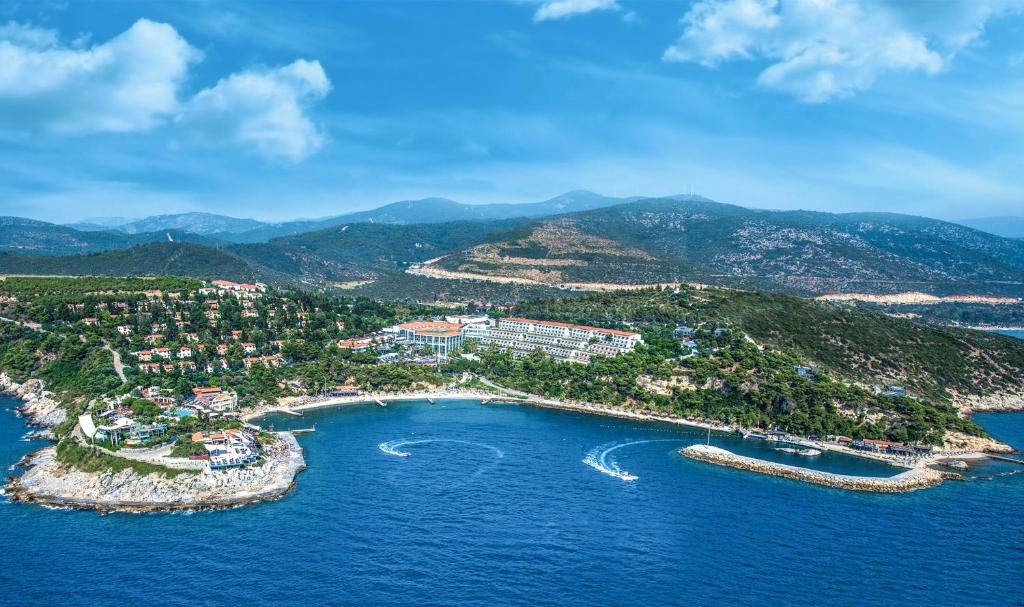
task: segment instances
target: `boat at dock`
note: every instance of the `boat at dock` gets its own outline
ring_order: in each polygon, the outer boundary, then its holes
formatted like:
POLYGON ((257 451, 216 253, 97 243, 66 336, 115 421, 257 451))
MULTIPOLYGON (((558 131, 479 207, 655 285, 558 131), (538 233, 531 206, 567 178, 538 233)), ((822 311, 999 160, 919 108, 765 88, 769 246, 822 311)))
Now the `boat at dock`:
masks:
POLYGON ((817 449, 805 447, 777 447, 773 450, 791 454, 812 457, 819 456, 822 452, 817 449))

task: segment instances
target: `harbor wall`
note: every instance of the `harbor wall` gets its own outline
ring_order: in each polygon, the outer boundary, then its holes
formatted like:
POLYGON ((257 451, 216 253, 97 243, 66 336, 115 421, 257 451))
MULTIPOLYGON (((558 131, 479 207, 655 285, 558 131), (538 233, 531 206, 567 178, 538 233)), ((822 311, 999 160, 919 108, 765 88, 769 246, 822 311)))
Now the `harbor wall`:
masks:
POLYGON ((960 478, 959 475, 943 473, 929 468, 916 468, 888 477, 868 477, 844 475, 777 463, 738 455, 724 449, 709 445, 699 444, 680 449, 680 454, 691 459, 748 471, 821 485, 834 488, 861 491, 889 493, 907 492, 938 485, 946 478, 960 478))

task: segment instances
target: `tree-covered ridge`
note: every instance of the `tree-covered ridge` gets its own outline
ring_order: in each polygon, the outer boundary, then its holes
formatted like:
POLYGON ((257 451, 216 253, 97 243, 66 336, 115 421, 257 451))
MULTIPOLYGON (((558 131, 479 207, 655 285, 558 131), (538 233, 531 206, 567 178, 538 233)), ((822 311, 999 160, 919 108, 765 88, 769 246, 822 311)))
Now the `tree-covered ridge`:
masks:
POLYGON ((375 390, 403 390, 419 385, 437 385, 444 381, 434 368, 416 365, 379 363, 376 353, 351 351, 337 347, 338 340, 361 337, 405 318, 432 312, 428 307, 387 305, 362 297, 337 298, 310 292, 271 290, 258 297, 246 298, 213 289, 198 280, 167 277, 157 279, 89 277, 63 278, 21 277, 10 283, 0 302, 0 315, 12 322, 0 322, 0 367, 19 382, 34 377, 47 381, 47 388, 81 404, 81 399, 116 394, 125 395, 144 387, 158 387, 179 398, 190 398, 192 387, 216 386, 237 391, 243 406, 272 401, 280 396, 301 395, 348 383, 375 390), (153 374, 142 371, 140 353, 160 346, 169 352, 169 358, 155 360, 174 369, 153 374), (126 383, 119 382, 108 347, 118 352, 125 364, 126 383), (273 364, 245 365, 245 358, 273 356, 273 364), (187 359, 176 356, 183 347, 190 350, 187 359))
POLYGON ((850 305, 840 305, 787 295, 719 289, 683 288, 677 293, 670 290, 654 290, 598 295, 570 300, 523 302, 518 314, 571 322, 589 322, 611 327, 625 323, 690 324, 708 323, 713 326, 734 326, 758 342, 800 358, 804 363, 820 366, 840 378, 865 384, 899 384, 921 397, 949 402, 968 394, 982 395, 1024 392, 1024 342, 998 334, 927 325, 864 310, 850 305))
POLYGON ((1024 295, 1024 249, 1021 242, 988 234, 959 225, 926 218, 880 213, 836 214, 799 211, 764 211, 700 200, 648 199, 631 203, 534 221, 515 234, 495 234, 467 249, 454 251, 434 265, 443 270, 468 272, 483 276, 517 277, 552 284, 578 282, 633 284, 686 281, 762 290, 786 290, 804 293, 925 291, 938 294, 974 293, 1024 295), (628 257, 610 254, 618 250, 632 253, 628 257), (603 240, 610 244, 598 248, 591 244, 603 240))
MULTIPOLYGON (((496 350, 480 350, 440 367, 418 364, 416 351, 404 353, 402 362, 381 362, 384 346, 361 351, 340 347, 339 341, 366 336, 401 321, 438 316, 440 309, 414 305, 383 304, 361 297, 340 297, 271 288, 264 293, 238 293, 182 279, 161 279, 161 289, 111 291, 111 278, 62 278, 24 278, 11 285, 19 292, 0 299, 0 315, 12 322, 0 322, 0 366, 17 380, 40 377, 78 413, 97 397, 139 395, 142 388, 157 388, 180 399, 189 398, 194 387, 215 386, 237 392, 242 407, 275 401, 278 397, 312 395, 337 385, 353 384, 369 390, 407 390, 462 381, 467 370, 508 387, 558 398, 631 407, 761 427, 779 426, 801 434, 846 434, 852 436, 938 444, 948 432, 981 433, 980 429, 958 415, 952 399, 963 394, 1012 389, 1024 368, 1024 343, 980 333, 938 329, 853 308, 782 295, 766 295, 716 289, 655 289, 521 303, 514 315, 640 331, 646 342, 631 353, 592 361, 590 365, 557 362, 538 353, 518 358, 496 350), (867 386, 893 383, 908 387, 909 396, 879 394, 867 386), (112 350, 125 362, 125 382, 120 382, 113 365, 112 350), (971 381, 970 374, 987 373, 986 380, 971 381), (970 347, 984 353, 973 357, 963 354, 970 347)), ((149 279, 126 279, 121 285, 135 290, 149 279)))
POLYGON ((72 280, 66 277, 48 276, 10 276, 0 278, 0 294, 14 296, 64 295, 98 293, 136 293, 150 291, 174 291, 199 288, 203 284, 199 280, 174 276, 134 277, 112 277, 90 276, 72 280))
POLYGON ((589 365, 557 362, 539 353, 519 358, 494 350, 478 352, 480 360, 468 366, 502 385, 553 398, 617 405, 654 412, 761 428, 778 427, 800 435, 845 435, 857 438, 876 438, 918 443, 941 444, 947 431, 983 436, 983 429, 957 415, 957 410, 949 404, 925 402, 904 397, 881 396, 863 388, 836 381, 820 371, 811 379, 797 373, 798 359, 770 350, 762 351, 739 336, 698 332, 694 338, 701 347, 700 355, 682 354, 671 336, 656 337, 647 326, 643 332, 650 343, 629 354, 594 361, 589 365))
MULTIPOLYGON (((935 294, 1024 295, 1024 241, 1003 238, 947 222, 892 214, 840 214, 754 210, 697 199, 645 199, 608 207, 540 219, 518 218, 442 222, 443 214, 424 222, 399 225, 383 223, 347 223, 249 244, 162 242, 92 255, 43 256, 0 253, 0 272, 109 275, 182 274, 203 278, 224 277, 236 280, 258 280, 283 286, 328 286, 333 283, 376 279, 430 260, 437 271, 453 271, 483 278, 518 278, 542 285, 575 283, 648 284, 684 281, 762 290, 783 290, 803 293, 924 291, 935 294)), ((306 227, 323 227, 315 221, 306 227)))

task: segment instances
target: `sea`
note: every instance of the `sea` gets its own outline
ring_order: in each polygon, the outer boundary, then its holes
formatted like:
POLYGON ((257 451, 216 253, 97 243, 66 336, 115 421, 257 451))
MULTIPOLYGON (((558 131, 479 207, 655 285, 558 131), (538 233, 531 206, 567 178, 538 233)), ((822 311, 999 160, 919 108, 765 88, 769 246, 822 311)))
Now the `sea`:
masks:
MULTIPOLYGON (((738 452, 802 464, 812 460, 771 450, 765 443, 658 423, 652 424, 516 405, 451 400, 343 407, 263 420, 277 429, 314 426, 316 432, 299 436, 309 464, 292 493, 277 501, 222 511, 164 514, 95 513, 0 501, 0 605, 487 605, 583 606, 600 605, 1019 605, 1024 597, 1024 476, 1011 464, 987 461, 969 470, 970 479, 904 495, 861 494, 694 462, 677 454, 678 447, 707 441, 738 452)), ((17 400, 0 401, 0 461, 9 464, 45 444, 21 440, 27 430, 13 412, 17 400)), ((976 419, 1000 439, 1024 448, 1024 414, 991 414, 976 419)), ((867 475, 891 474, 893 469, 881 463, 825 454, 810 465, 833 471, 867 475)))

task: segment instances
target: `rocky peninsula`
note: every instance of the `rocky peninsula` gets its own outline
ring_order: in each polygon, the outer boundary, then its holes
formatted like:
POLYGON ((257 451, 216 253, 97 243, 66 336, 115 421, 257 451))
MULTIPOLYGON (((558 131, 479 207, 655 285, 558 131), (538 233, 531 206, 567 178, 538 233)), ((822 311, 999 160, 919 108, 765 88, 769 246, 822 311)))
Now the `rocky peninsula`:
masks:
POLYGON ((729 451, 711 445, 697 444, 679 450, 680 454, 691 459, 714 464, 836 488, 858 491, 889 493, 908 492, 937 485, 947 478, 960 478, 959 475, 940 472, 923 466, 914 468, 890 477, 870 477, 843 475, 783 464, 737 455, 729 451))
MULTIPOLYGON (((301 447, 291 433, 274 433, 274 442, 263 446, 260 463, 240 468, 210 470, 201 462, 192 462, 178 458, 158 457, 143 450, 124 450, 120 453, 104 452, 111 457, 147 463, 164 470, 141 474, 130 466, 120 470, 86 471, 60 461, 54 445, 26 455, 18 465, 27 469, 21 476, 9 478, 4 490, 11 500, 43 504, 48 506, 109 511, 159 511, 227 508, 281 497, 294 487, 296 475, 306 467, 301 447)), ((34 434, 42 438, 53 438, 51 430, 67 420, 67 411, 39 379, 30 379, 18 384, 5 373, 0 373, 0 392, 11 395, 24 402, 16 409, 28 425, 42 429, 34 434)), ((75 432, 67 440, 80 440, 75 432)))
POLYGON ((26 463, 28 469, 22 476, 11 479, 5 490, 12 500, 36 503, 57 507, 140 512, 178 510, 220 509, 276 499, 286 494, 294 486, 296 475, 306 467, 301 448, 290 433, 275 433, 276 442, 265 447, 263 463, 246 467, 212 471, 208 470, 178 471, 172 475, 155 472, 144 475, 132 470, 89 472, 63 464, 56 455, 56 447, 47 447, 33 454, 26 463))
POLYGON ((24 402, 18 409, 19 414, 26 418, 29 425, 51 429, 65 421, 67 413, 63 406, 53 398, 53 394, 46 391, 44 383, 37 379, 30 379, 22 383, 18 383, 13 380, 5 373, 0 373, 0 393, 11 394, 24 402))

